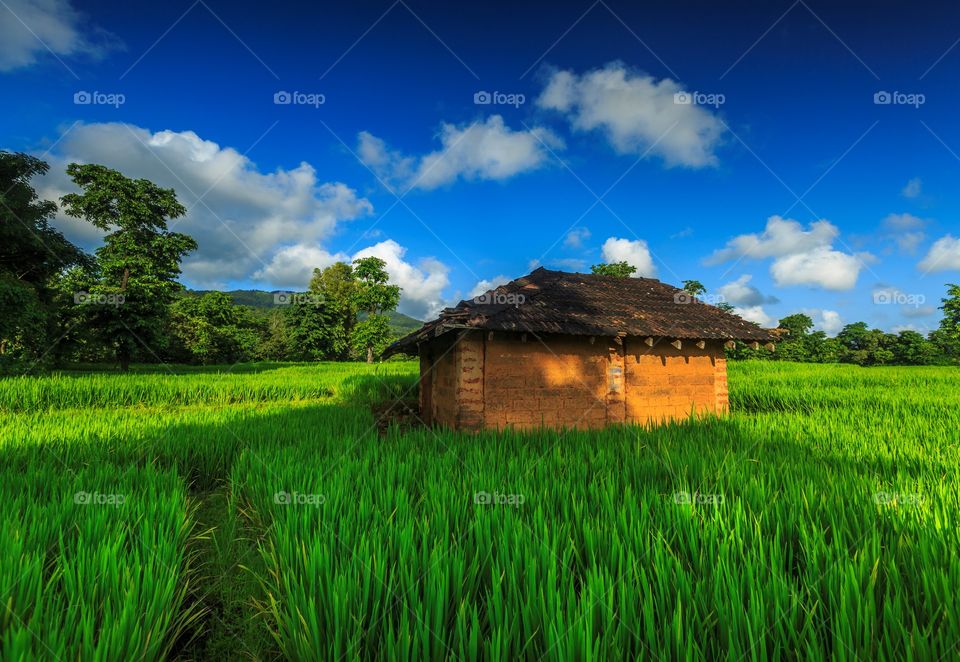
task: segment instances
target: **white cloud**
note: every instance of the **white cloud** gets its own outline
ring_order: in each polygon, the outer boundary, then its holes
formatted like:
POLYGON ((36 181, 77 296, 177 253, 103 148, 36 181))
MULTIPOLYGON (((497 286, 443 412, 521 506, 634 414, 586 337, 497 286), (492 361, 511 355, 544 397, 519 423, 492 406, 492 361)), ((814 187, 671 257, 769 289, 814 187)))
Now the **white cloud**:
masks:
POLYGON ((547 129, 536 127, 530 130, 515 131, 506 126, 501 115, 492 115, 485 122, 478 121, 462 127, 444 122, 439 135, 442 148, 419 157, 406 156, 397 151, 389 149, 383 140, 364 131, 358 135, 358 153, 362 161, 389 184, 405 188, 433 189, 453 182, 459 178, 466 180, 505 180, 515 175, 541 167, 548 158, 550 149, 562 148, 563 142, 547 129))
POLYGON ((116 38, 101 29, 84 25, 83 16, 73 8, 68 0, 6 0, 0 11, 0 71, 10 71, 31 65, 51 53, 64 57, 82 55, 98 58, 118 45, 116 38))
POLYGON ((822 331, 829 336, 834 336, 842 330, 844 323, 838 311, 823 309, 805 309, 803 312, 812 318, 814 325, 814 329, 822 331))
POLYGON ((756 323, 764 327, 769 327, 774 321, 764 310, 759 304, 754 306, 735 307, 733 313, 748 321, 756 323))
POLYGON ((646 242, 642 240, 631 240, 620 238, 610 237, 604 243, 601 249, 603 260, 607 263, 624 261, 638 269, 633 277, 652 277, 656 275, 656 268, 654 264, 646 242))
MULTIPOLYGON (((171 229, 189 234, 197 240, 200 248, 185 259, 184 274, 195 286, 217 287, 233 280, 247 279, 253 272, 269 268, 276 253, 300 250, 299 259, 305 259, 307 247, 317 250, 340 224, 372 212, 372 205, 344 183, 318 181, 314 168, 304 161, 294 168, 263 172, 255 164, 232 147, 223 147, 190 131, 152 131, 117 123, 79 124, 63 137, 54 154, 47 157, 51 162, 50 174, 37 181, 39 193, 50 200, 76 188, 64 172, 67 162, 99 163, 118 170, 129 177, 145 178, 176 191, 179 199, 189 210, 187 216, 170 222, 171 229)), ((54 223, 70 238, 88 247, 99 234, 92 232, 86 222, 70 219, 61 212, 54 223)))
POLYGON ((591 236, 589 229, 585 227, 577 227, 568 232, 564 240, 564 245, 569 248, 576 249, 583 247, 583 242, 591 236))
POLYGON ((477 282, 475 286, 470 291, 468 298, 473 298, 485 293, 511 281, 513 279, 501 274, 488 279, 483 279, 477 282))
POLYGON ((649 75, 628 71, 623 63, 615 62, 577 76, 575 72, 564 70, 553 72, 536 104, 540 107, 563 113, 577 131, 601 130, 618 153, 660 155, 669 166, 679 165, 695 168, 714 165, 718 162, 714 153, 724 131, 722 122, 702 105, 675 103, 674 95, 685 90, 680 84, 668 78, 658 81, 649 75))
POLYGON ((764 295, 755 287, 748 284, 753 275, 745 274, 739 278, 718 288, 718 292, 725 301, 734 305, 747 306, 758 306, 769 303, 776 303, 779 301, 776 297, 764 295))
POLYGON ((960 270, 960 239, 948 234, 938 240, 932 245, 927 254, 917 266, 925 272, 935 272, 951 270, 960 270))
POLYGON ((713 265, 734 259, 745 258, 761 259, 771 257, 780 257, 804 252, 830 245, 839 234, 839 229, 827 220, 813 221, 806 231, 800 222, 775 215, 768 218, 766 226, 762 233, 740 235, 729 241, 726 247, 716 251, 704 261, 707 265, 713 265))
POLYGON ((891 213, 883 219, 882 227, 887 237, 896 243, 900 251, 910 254, 914 253, 926 236, 922 229, 926 226, 927 221, 909 213, 895 214, 891 213))
POLYGON ((929 305, 918 305, 914 306, 905 306, 901 308, 901 312, 904 317, 913 318, 929 317, 937 312, 937 308, 929 305))
POLYGON ((436 316, 445 305, 441 292, 449 283, 449 268, 439 260, 431 257, 422 258, 416 266, 404 259, 407 249, 391 239, 357 251, 351 259, 374 256, 383 259, 392 284, 398 285, 403 289, 398 310, 403 313, 419 319, 428 319, 436 316))
POLYGON ((846 290, 854 287, 867 255, 856 256, 840 252, 827 247, 819 247, 805 253, 800 253, 779 258, 769 268, 777 286, 806 285, 832 290, 846 290))
POLYGON ((770 272, 777 286, 806 285, 835 290, 850 289, 855 285, 861 268, 874 257, 867 253, 854 255, 834 250, 832 244, 839 234, 839 229, 827 220, 813 221, 806 230, 798 221, 774 215, 770 217, 762 233, 740 235, 729 241, 725 248, 716 251, 704 261, 709 266, 735 259, 748 258, 757 259, 776 258, 770 267, 770 272))
POLYGON ((416 265, 404 260, 407 250, 391 238, 357 251, 352 255, 341 253, 332 254, 317 246, 298 245, 284 248, 276 253, 270 263, 254 275, 256 279, 264 281, 280 289, 305 290, 315 268, 324 268, 338 261, 350 263, 358 258, 374 256, 384 260, 391 284, 399 285, 402 289, 399 311, 418 319, 426 319, 434 316, 445 306, 441 293, 449 283, 447 266, 434 258, 424 258, 416 265))
POLYGON ((920 196, 922 192, 922 180, 918 177, 910 179, 901 191, 901 193, 904 197, 911 198, 916 198, 920 196))

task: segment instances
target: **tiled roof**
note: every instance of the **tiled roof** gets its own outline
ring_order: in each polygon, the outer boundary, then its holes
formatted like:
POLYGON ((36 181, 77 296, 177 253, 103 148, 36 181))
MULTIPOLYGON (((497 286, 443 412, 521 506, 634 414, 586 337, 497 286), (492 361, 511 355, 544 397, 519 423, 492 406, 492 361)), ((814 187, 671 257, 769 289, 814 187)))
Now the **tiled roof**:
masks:
POLYGON ((388 348, 387 354, 399 352, 415 353, 418 343, 457 329, 468 329, 595 336, 636 336, 707 340, 740 340, 767 343, 778 339, 768 330, 692 297, 683 290, 650 278, 631 278, 562 272, 539 268, 530 274, 506 284, 474 299, 462 301, 455 307, 445 309, 437 319, 399 340, 388 348))

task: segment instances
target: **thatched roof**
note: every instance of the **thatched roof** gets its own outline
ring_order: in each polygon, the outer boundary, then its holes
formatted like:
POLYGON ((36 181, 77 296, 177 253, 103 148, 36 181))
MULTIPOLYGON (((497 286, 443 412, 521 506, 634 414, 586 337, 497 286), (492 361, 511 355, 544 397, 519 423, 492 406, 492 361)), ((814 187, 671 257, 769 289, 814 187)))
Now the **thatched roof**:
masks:
POLYGON ((464 329, 589 336, 634 336, 705 340, 740 340, 767 343, 777 339, 771 332, 732 314, 693 298, 683 290, 650 278, 631 278, 562 272, 539 268, 530 274, 510 282, 474 299, 462 301, 455 307, 445 309, 438 318, 400 339, 388 348, 386 354, 401 352, 417 354, 417 344, 451 331, 464 329))

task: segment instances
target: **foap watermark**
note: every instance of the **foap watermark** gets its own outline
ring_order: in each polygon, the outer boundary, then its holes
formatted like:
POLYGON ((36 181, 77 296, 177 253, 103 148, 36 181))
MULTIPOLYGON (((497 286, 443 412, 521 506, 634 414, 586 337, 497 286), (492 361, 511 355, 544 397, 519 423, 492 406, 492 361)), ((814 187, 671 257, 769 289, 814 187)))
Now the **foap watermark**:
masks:
POLYGON ((889 289, 876 290, 873 294, 873 303, 879 305, 892 305, 911 306, 918 308, 925 303, 926 299, 925 295, 921 294, 911 294, 889 289))
POLYGON ((473 500, 475 505, 486 505, 509 506, 517 508, 525 503, 525 496, 522 494, 517 494, 493 492, 479 491, 474 494, 473 500))
POLYGON ((710 106, 717 108, 725 103, 725 95, 721 93, 705 93, 697 91, 690 92, 686 91, 682 91, 674 94, 674 105, 687 105, 710 106))
POLYGON ((319 93, 310 93, 297 91, 291 92, 281 90, 273 94, 273 103, 276 105, 295 105, 312 106, 317 109, 326 102, 325 94, 319 93))
POLYGON ((474 105, 507 105, 517 108, 525 103, 526 99, 525 95, 520 93, 507 93, 496 91, 492 92, 484 91, 479 91, 473 94, 474 105))
POLYGON ((304 505, 309 506, 318 507, 327 501, 325 495, 316 493, 306 493, 281 491, 274 494, 274 503, 278 505, 293 505, 300 506, 304 505))
POLYGON ((74 92, 73 99, 74 104, 79 105, 105 105, 117 108, 125 103, 126 99, 124 94, 120 93, 111 93, 95 91, 91 92, 85 91, 74 92))
POLYGON ((74 503, 78 505, 85 505, 108 506, 119 507, 125 503, 126 497, 124 494, 105 494, 97 492, 91 492, 81 491, 75 493, 73 499, 74 503))
POLYGON ((718 294, 706 294, 699 296, 694 295, 684 291, 679 291, 674 296, 674 303, 684 305, 694 303, 702 303, 710 305, 716 305, 726 302, 725 296, 718 294))
POLYGON ((892 492, 878 492, 874 494, 874 502, 879 505, 913 507, 921 506, 923 502, 923 495, 916 493, 892 492))
POLYGON ((677 492, 673 494, 673 502, 679 505, 712 505, 716 506, 724 503, 724 496, 721 494, 708 494, 696 492, 692 493, 686 492, 677 492))
POLYGON ((477 296, 472 299, 472 303, 479 305, 507 305, 517 307, 524 304, 526 298, 525 295, 518 293, 505 293, 493 291, 489 291, 485 293, 477 296))
POLYGON ((125 303, 125 295, 121 293, 91 293, 84 291, 74 293, 74 302, 78 305, 109 305, 117 307, 125 303))
POLYGON ((322 294, 312 293, 284 292, 274 292, 274 305, 305 305, 320 306, 325 304, 325 298, 322 294))
POLYGON ((873 94, 873 103, 876 105, 903 105, 912 106, 915 108, 925 104, 926 100, 925 95, 921 93, 909 93, 897 91, 890 92, 881 90, 873 94))

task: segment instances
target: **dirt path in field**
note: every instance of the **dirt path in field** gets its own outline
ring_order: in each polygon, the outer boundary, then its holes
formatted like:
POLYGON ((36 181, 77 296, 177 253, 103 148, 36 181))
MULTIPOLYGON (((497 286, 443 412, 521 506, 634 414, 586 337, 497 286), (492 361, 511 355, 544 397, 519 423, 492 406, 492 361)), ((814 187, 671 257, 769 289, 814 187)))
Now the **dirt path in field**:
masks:
POLYGON ((194 575, 186 606, 201 610, 201 615, 175 643, 170 659, 186 661, 219 660, 277 660, 281 657, 260 613, 253 602, 262 592, 252 572, 258 570, 260 558, 250 531, 245 530, 241 519, 231 509, 227 487, 213 491, 198 492, 191 495, 196 504, 194 536, 189 550, 193 557, 194 575))

